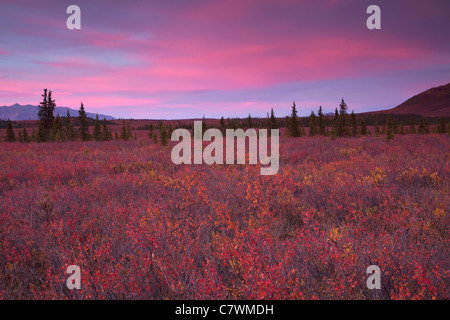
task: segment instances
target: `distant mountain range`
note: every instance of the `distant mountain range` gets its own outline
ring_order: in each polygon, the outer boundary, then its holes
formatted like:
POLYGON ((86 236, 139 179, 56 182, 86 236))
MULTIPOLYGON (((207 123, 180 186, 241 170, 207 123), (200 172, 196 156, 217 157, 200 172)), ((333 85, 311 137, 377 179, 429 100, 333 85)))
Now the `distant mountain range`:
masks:
MULTIPOLYGON (((0 106, 0 119, 5 120, 9 119, 14 121, 25 120, 38 120, 38 106, 30 105, 21 105, 16 103, 10 106, 0 106)), ((66 116, 68 110, 71 117, 78 117, 78 110, 71 109, 67 107, 56 107, 54 113, 55 117, 58 113, 62 117, 66 116)), ((100 120, 106 119, 107 120, 115 120, 115 118, 108 115, 98 114, 100 120)), ((86 112, 88 117, 95 119, 96 115, 95 113, 86 112)))
POLYGON ((415 114, 427 117, 450 117, 450 83, 442 86, 432 88, 416 95, 394 108, 386 110, 372 112, 370 113, 403 114, 415 114))

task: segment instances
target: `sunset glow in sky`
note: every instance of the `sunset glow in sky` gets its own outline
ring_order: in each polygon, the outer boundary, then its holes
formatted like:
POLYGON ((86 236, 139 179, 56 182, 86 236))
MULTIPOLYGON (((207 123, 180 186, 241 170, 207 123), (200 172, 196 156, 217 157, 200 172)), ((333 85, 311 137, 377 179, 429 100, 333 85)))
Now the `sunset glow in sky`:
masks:
POLYGON ((351 110, 358 112, 391 108, 423 90, 450 82, 450 0, 414 1, 400 0, 378 1, 352 0, 206 0, 111 1, 26 1, 0 0, 0 105, 23 104, 38 104, 44 87, 52 90, 57 105, 78 109, 82 101, 88 111, 128 118, 159 118, 170 119, 202 117, 263 116, 273 107, 277 116, 283 117, 289 113, 292 100, 296 101, 300 115, 308 115, 322 105, 325 112, 334 111, 343 96, 351 110), (366 9, 371 3, 381 7, 381 30, 368 30, 366 9), (76 3, 81 9, 81 30, 68 30, 66 7, 76 3))

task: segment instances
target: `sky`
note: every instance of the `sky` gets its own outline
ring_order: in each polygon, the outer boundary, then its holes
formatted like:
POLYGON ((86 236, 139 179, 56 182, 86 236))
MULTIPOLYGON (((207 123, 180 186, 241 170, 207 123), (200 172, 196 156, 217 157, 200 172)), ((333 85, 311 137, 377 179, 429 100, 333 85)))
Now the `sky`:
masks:
POLYGON ((392 108, 414 95, 430 88, 450 83, 450 0, 417 0, 230 0, 86 1, 0 0, 0 105, 23 104, 39 104, 44 87, 52 90, 56 105, 78 109, 82 101, 87 111, 111 115, 118 118, 157 119, 209 118, 254 116, 263 117, 273 108, 276 116, 283 117, 289 114, 294 99, 300 116, 308 115, 322 106, 325 112, 333 112, 343 98, 354 113, 392 108), (381 30, 370 30, 366 27, 367 7, 373 4, 381 8, 381 30), (74 4, 81 8, 81 30, 69 30, 66 25, 68 6, 74 4))

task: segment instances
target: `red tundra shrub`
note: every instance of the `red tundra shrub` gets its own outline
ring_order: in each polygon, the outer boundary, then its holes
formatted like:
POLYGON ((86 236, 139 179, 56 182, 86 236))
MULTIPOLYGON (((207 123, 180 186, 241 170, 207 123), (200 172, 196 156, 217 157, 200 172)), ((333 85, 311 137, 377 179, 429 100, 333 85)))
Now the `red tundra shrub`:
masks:
POLYGON ((280 171, 272 176, 260 176, 259 165, 174 165, 170 158, 170 148, 138 141, 85 142, 38 144, 1 144, 0 150, 0 299, 360 299, 449 299, 450 262, 449 247, 449 139, 447 135, 397 136, 393 141, 385 142, 382 138, 368 137, 331 140, 327 138, 280 138, 280 171), (69 290, 66 285, 68 265, 80 265, 82 276, 82 290, 69 290), (376 292, 368 289, 366 270, 369 265, 378 265, 382 272, 382 287, 376 292))

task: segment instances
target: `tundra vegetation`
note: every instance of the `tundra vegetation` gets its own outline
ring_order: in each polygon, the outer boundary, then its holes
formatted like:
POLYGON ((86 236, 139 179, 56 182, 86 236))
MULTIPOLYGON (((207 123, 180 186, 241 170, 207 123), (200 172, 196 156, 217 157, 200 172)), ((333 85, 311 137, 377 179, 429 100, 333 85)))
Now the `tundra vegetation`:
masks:
MULTIPOLYGON (((170 150, 177 142, 165 141, 168 146, 152 143, 156 131, 147 137, 146 131, 138 131, 138 139, 103 141, 80 141, 22 143, 0 142, 0 298, 7 299, 449 299, 448 283, 450 279, 449 233, 449 135, 436 133, 399 135, 387 140, 385 136, 363 135, 359 137, 299 136, 302 132, 294 129, 291 136, 280 136, 279 172, 266 177, 260 174, 260 164, 226 165, 176 165, 171 161, 170 150), (378 265, 381 270, 381 290, 369 290, 366 286, 366 270, 369 265, 378 265), (66 268, 71 265, 81 266, 82 290, 68 290, 66 268)), ((320 124, 318 116, 317 132, 327 132, 320 124)), ((352 135, 351 119, 349 115, 349 130, 343 130, 352 135)), ((129 137, 126 124, 121 136, 129 137)), ((96 137, 102 137, 102 128, 97 128, 96 137)), ((337 126, 335 135, 343 129, 337 126)))

